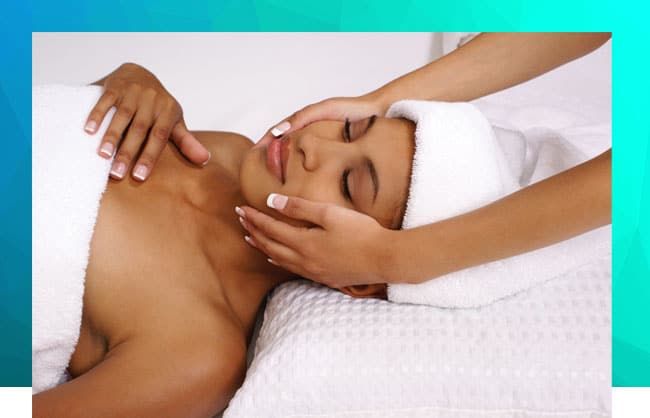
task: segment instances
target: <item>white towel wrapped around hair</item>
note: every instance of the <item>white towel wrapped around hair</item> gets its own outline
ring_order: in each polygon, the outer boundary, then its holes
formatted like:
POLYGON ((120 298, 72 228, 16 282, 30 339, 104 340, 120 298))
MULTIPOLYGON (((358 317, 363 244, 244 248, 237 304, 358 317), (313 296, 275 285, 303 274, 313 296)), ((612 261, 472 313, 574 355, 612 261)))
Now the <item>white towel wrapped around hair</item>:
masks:
MULTIPOLYGON (((585 155, 555 131, 538 128, 524 132, 493 126, 474 105, 467 103, 453 103, 405 100, 393 104, 387 112, 387 117, 403 117, 416 123, 415 148, 408 199, 402 229, 408 229, 432 223, 471 211, 516 191, 522 187, 567 169, 585 160, 585 155)), ((516 256, 455 272, 417 284, 392 284, 388 286, 388 300, 395 302, 421 304, 449 308, 467 308, 483 306, 525 290, 581 267, 611 254, 611 226, 606 226, 557 244, 516 256)), ((489 239, 478 235, 475 239, 489 239)))

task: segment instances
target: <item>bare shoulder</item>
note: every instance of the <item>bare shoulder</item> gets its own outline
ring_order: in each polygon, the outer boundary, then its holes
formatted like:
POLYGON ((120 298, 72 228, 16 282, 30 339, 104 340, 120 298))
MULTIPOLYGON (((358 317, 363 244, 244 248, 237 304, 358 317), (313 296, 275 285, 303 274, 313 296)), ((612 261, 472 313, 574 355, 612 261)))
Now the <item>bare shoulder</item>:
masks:
POLYGON ((239 134, 230 132, 210 131, 196 131, 192 132, 203 144, 212 155, 211 162, 216 163, 223 167, 230 173, 239 173, 239 169, 242 159, 249 149, 253 146, 253 142, 248 138, 239 134))
POLYGON ((192 133, 205 145, 209 148, 215 146, 233 148, 233 150, 237 150, 244 151, 251 147, 253 143, 251 139, 243 135, 234 132, 218 131, 193 131, 192 133))

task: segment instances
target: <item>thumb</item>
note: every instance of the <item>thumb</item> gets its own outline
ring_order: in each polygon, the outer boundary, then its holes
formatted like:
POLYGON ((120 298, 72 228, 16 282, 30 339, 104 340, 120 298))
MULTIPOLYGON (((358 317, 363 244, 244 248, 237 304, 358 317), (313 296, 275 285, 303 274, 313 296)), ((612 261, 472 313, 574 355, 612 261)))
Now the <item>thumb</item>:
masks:
POLYGON ((303 128, 311 123, 316 121, 330 118, 331 109, 328 103, 325 101, 309 105, 298 111, 282 121, 266 132, 259 142, 269 141, 274 137, 278 137, 303 128))
POLYGON ((210 153, 196 137, 189 132, 183 120, 180 120, 174 127, 170 137, 174 143, 185 157, 191 162, 197 165, 205 165, 210 159, 210 153))
POLYGON ((270 193, 267 199, 267 206, 278 211, 284 215, 294 219, 306 221, 326 229, 333 215, 337 210, 342 208, 332 204, 312 201, 297 197, 291 197, 274 193, 270 193))

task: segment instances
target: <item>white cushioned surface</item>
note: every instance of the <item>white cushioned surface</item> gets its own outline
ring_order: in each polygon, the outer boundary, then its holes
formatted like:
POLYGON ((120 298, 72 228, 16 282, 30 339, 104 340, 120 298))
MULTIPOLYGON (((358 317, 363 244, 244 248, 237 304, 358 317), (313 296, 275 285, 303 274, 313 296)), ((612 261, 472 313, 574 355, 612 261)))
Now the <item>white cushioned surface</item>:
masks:
POLYGON ((270 298, 256 345, 255 356, 244 383, 231 402, 224 417, 513 417, 600 417, 610 415, 610 334, 611 256, 605 256, 561 277, 483 308, 462 310, 391 303, 372 299, 353 299, 341 293, 304 281, 289 282, 279 287, 270 298))

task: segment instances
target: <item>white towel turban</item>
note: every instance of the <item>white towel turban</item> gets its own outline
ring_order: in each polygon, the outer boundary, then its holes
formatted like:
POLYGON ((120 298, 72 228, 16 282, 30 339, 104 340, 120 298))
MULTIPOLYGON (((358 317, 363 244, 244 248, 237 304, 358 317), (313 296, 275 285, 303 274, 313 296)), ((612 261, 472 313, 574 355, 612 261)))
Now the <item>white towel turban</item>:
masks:
MULTIPOLYGON (((532 130, 524 133, 509 131, 492 125, 474 105, 466 103, 449 103, 406 100, 394 103, 387 112, 387 117, 402 117, 415 122, 415 146, 410 187, 402 229, 412 228, 449 218, 478 208, 518 190, 535 167, 540 159, 548 158, 564 161, 570 152, 546 153, 539 150, 571 149, 559 146, 567 142, 560 136, 548 130, 532 130), (524 170, 524 161, 530 161, 530 167, 524 170)), ((454 272, 417 284, 388 284, 388 300, 395 302, 423 304, 448 308, 467 308, 483 306, 525 290, 549 280, 565 276, 572 271, 608 255, 611 251, 610 227, 603 227, 557 244, 523 254, 454 272)), ((475 239, 488 239, 480 236, 475 239)))
POLYGON ((415 138, 415 150, 408 199, 402 229, 409 229, 455 216, 475 209, 514 191, 518 188, 518 184, 510 169, 490 123, 474 105, 467 103, 454 103, 408 100, 395 102, 387 111, 387 117, 403 117, 416 123, 415 138))

